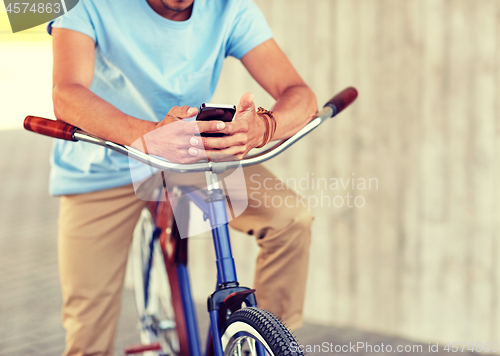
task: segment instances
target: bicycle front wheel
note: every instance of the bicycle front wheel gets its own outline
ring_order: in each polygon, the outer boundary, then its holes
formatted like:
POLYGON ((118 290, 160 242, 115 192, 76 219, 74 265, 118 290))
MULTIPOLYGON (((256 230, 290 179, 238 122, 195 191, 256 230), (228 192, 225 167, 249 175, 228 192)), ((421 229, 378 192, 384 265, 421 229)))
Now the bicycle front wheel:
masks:
POLYGON ((144 209, 134 232, 131 256, 135 299, 139 320, 139 327, 141 342, 146 345, 159 343, 161 347, 161 352, 148 352, 143 355, 154 356, 169 355, 174 356, 179 354, 179 342, 175 323, 168 277, 166 270, 159 240, 154 238, 155 226, 149 211, 144 209))
POLYGON ((250 355, 257 356, 257 344, 262 345, 265 350, 266 355, 277 356, 303 356, 304 354, 298 347, 298 343, 289 330, 272 314, 265 310, 251 307, 238 310, 231 315, 228 320, 225 329, 223 330, 221 340, 225 356, 231 355, 238 356, 250 355))

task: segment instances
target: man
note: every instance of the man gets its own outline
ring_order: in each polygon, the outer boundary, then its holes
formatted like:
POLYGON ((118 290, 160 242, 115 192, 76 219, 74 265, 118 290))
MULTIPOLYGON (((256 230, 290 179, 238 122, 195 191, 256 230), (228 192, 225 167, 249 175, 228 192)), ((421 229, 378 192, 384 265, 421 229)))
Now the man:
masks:
MULTIPOLYGON (((53 37, 54 70, 53 77, 53 102, 56 117, 100 137, 129 146, 149 132, 148 146, 149 152, 179 163, 195 162, 213 152, 242 157, 251 149, 270 141, 288 138, 304 126, 316 111, 316 98, 272 38, 272 34, 261 12, 251 0, 81 0, 73 10, 49 24, 48 28, 53 37), (272 114, 256 112, 252 94, 246 93, 240 99, 234 121, 229 123, 219 121, 201 122, 184 120, 196 115, 198 106, 212 97, 226 55, 238 58, 258 83, 276 99, 272 114), (220 132, 227 136, 201 139, 195 132, 220 132), (273 119, 277 127, 272 137, 268 131, 273 119)), ((63 324, 67 331, 65 355, 112 355, 127 256, 133 229, 145 202, 134 195, 127 158, 104 148, 79 142, 75 143, 57 140, 53 146, 50 193, 61 196, 59 224, 59 260, 63 300, 63 324)), ((273 208, 251 203, 246 211, 229 224, 236 229, 255 235, 261 250, 258 257, 255 284, 259 306, 278 315, 292 328, 301 327, 312 217, 304 207, 273 208)), ((264 186, 254 182, 274 177, 266 168, 258 166, 250 169, 246 176, 248 189, 265 190, 264 186)), ((268 197, 295 195, 291 190, 266 191, 268 197)))

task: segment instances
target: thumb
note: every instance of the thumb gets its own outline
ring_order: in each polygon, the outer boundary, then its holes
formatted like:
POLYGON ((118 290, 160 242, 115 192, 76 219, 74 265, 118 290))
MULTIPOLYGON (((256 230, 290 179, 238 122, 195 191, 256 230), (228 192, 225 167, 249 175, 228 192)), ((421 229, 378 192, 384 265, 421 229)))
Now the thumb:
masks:
POLYGON ((238 113, 248 111, 255 111, 255 105, 253 101, 254 99, 253 93, 247 92, 240 98, 240 101, 238 105, 237 110, 238 113))

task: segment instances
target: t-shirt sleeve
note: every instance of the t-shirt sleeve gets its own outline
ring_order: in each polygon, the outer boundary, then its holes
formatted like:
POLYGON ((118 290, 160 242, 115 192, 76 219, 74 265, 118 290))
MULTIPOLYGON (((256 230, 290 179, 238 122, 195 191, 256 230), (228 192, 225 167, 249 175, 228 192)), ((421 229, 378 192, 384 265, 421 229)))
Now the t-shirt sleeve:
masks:
POLYGON ((96 34, 94 26, 92 22, 91 14, 92 6, 85 0, 80 0, 77 5, 65 14, 51 21, 47 25, 47 31, 50 35, 53 28, 63 28, 73 30, 84 34, 90 37, 96 42, 96 34))
POLYGON ((238 59, 242 57, 252 49, 267 40, 273 37, 272 32, 262 12, 252 0, 242 0, 237 11, 231 32, 230 33, 226 47, 226 56, 232 56, 238 59))

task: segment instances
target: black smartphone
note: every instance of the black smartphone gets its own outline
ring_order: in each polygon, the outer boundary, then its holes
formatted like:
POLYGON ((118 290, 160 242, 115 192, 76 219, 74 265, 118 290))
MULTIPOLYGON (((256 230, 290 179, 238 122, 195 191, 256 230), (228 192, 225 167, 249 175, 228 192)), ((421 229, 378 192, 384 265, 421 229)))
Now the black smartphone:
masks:
MULTIPOLYGON (((233 119, 236 112, 236 106, 234 105, 203 103, 200 108, 199 112, 196 118, 197 121, 209 121, 216 120, 226 122, 231 122, 233 119)), ((221 137, 226 134, 220 133, 201 133, 200 135, 204 137, 221 137)))

